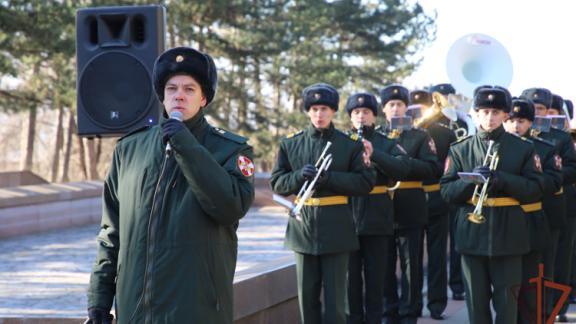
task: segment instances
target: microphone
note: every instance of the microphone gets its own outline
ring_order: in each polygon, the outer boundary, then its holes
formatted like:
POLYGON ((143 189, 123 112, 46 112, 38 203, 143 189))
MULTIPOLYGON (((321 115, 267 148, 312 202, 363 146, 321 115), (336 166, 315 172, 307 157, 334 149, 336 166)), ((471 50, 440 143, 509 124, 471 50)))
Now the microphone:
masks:
MULTIPOLYGON (((174 119, 180 121, 182 121, 182 117, 183 117, 182 113, 179 111, 172 111, 170 114, 170 119, 174 119)), ((167 154, 170 150, 171 152, 171 147, 169 141, 168 141, 166 145, 166 146, 165 150, 167 154)))

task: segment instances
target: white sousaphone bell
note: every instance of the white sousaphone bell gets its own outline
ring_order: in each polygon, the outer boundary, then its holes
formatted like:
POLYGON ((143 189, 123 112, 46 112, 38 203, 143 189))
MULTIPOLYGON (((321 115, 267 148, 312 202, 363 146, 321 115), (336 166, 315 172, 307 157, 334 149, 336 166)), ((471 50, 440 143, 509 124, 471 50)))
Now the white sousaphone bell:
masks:
POLYGON ((504 46, 495 39, 487 35, 474 33, 466 35, 458 39, 450 48, 447 55, 446 62, 447 73, 451 83, 459 92, 469 98, 473 98, 473 93, 475 88, 482 85, 498 85, 504 87, 508 87, 512 81, 513 69, 511 57, 504 46))
MULTIPOLYGON (((446 68, 449 79, 451 83, 458 92, 470 100, 473 100, 474 91, 478 86, 485 85, 498 85, 504 87, 508 87, 512 81, 513 69, 512 60, 506 48, 499 42, 495 39, 487 35, 478 33, 473 33, 461 37, 453 43, 448 52, 446 59, 446 68)), ((475 124, 468 114, 469 106, 466 102, 455 98, 449 98, 449 102, 456 99, 449 104, 454 105, 459 117, 467 122, 468 128, 467 135, 475 134, 475 124)))

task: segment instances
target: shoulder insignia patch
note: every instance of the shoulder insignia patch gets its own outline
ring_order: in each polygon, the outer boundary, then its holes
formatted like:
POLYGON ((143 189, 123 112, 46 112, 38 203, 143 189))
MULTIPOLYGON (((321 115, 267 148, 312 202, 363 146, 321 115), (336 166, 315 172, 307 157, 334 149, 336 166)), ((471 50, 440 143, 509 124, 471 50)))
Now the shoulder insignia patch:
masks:
POLYGON ((444 166, 444 173, 445 175, 448 171, 451 165, 451 158, 452 157, 448 156, 445 161, 444 166))
POLYGON ((534 166, 536 170, 540 173, 542 173, 542 166, 540 156, 538 154, 534 154, 534 159, 533 157, 534 162, 534 166))
POLYGON ((286 136, 287 139, 288 137, 288 139, 299 135, 303 133, 303 130, 299 130, 301 131, 291 133, 286 136))
POLYGON ((240 144, 245 144, 248 140, 248 139, 239 135, 229 132, 223 129, 216 127, 212 127, 213 133, 230 140, 240 144))
POLYGON ((132 135, 151 128, 151 126, 150 125, 146 125, 141 127, 140 127, 120 137, 118 140, 119 141, 132 135))
POLYGON ((558 170, 562 170, 562 157, 557 154, 554 155, 555 168, 558 170))
POLYGON ((437 151, 435 143, 433 139, 431 137, 428 142, 429 147, 433 154, 437 155, 437 151))
POLYGON ((237 164, 238 168, 242 174, 246 177, 251 177, 254 173, 254 168, 255 170, 254 164, 249 158, 244 155, 239 155, 237 159, 237 164))

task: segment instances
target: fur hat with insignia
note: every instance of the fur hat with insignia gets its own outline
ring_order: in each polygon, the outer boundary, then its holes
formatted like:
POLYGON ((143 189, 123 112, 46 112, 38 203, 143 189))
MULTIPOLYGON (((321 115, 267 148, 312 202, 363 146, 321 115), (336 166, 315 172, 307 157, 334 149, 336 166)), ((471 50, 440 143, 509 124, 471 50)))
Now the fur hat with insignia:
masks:
POLYGON ((345 108, 350 116, 353 109, 360 108, 368 108, 373 112, 374 116, 378 116, 378 104, 377 100, 375 96, 369 93, 355 93, 348 98, 345 108))
POLYGON ((165 85, 169 78, 175 75, 181 74, 190 75, 201 85, 203 93, 206 98, 208 104, 213 100, 217 86, 217 73, 215 64, 213 60, 209 55, 188 47, 177 47, 166 51, 158 57, 154 65, 153 76, 154 88, 161 103, 164 99, 164 91, 165 85))
POLYGON ((535 116, 535 110, 533 102, 529 99, 525 98, 516 98, 516 97, 512 99, 512 106, 511 110, 509 114, 509 118, 523 118, 534 122, 535 116))
POLYGON ((558 110, 560 114, 564 114, 563 105, 564 105, 564 101, 562 97, 560 95, 552 94, 552 102, 549 108, 552 109, 558 110))
POLYGON ((551 106, 552 102, 552 94, 549 89, 541 88, 529 88, 531 89, 527 89, 522 92, 521 96, 529 99, 533 101, 534 104, 541 104, 548 108, 551 106))
POLYGON ((483 87, 475 92, 474 103, 473 108, 477 110, 484 108, 492 108, 501 110, 507 113, 510 111, 510 107, 511 101, 508 93, 501 88, 482 86, 483 87))
POLYGON ((565 105, 569 115, 569 119, 573 119, 574 114, 573 110, 574 110, 572 101, 568 99, 565 99, 564 102, 565 105))
POLYGON ((410 98, 409 94, 409 90, 402 85, 394 84, 384 88, 380 91, 381 101, 382 106, 385 106, 388 101, 393 100, 400 100, 404 102, 408 107, 410 98))
POLYGON ((304 110, 308 111, 312 105, 325 105, 331 108, 336 111, 338 110, 339 100, 339 95, 337 90, 331 85, 324 83, 317 83, 307 87, 303 90, 302 95, 304 103, 304 110))
POLYGON ((423 105, 429 106, 433 105, 432 98, 429 92, 424 90, 414 90, 410 92, 410 105, 422 104, 423 105))
POLYGON ((430 89, 430 93, 437 92, 441 93, 443 95, 455 94, 456 93, 455 89, 451 84, 447 83, 441 83, 443 84, 438 84, 431 87, 430 89))

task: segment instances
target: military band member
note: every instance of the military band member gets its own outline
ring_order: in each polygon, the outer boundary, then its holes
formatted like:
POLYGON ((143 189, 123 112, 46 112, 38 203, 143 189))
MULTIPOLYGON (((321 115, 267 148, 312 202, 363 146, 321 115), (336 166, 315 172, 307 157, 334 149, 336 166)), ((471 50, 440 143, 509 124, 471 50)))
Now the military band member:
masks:
POLYGON ((375 120, 378 113, 378 102, 374 95, 367 93, 356 93, 349 97, 346 104, 346 110, 350 116, 352 124, 349 134, 353 140, 361 140, 372 146, 371 163, 377 172, 376 185, 369 195, 353 197, 351 202, 360 246, 359 250, 351 253, 348 278, 350 283, 348 292, 350 311, 348 318, 348 324, 361 323, 372 324, 381 323, 383 308, 382 300, 385 283, 383 273, 387 271, 394 271, 395 265, 385 264, 384 252, 394 239, 393 216, 393 205, 388 188, 393 186, 398 178, 406 176, 410 169, 404 149, 393 139, 389 139, 381 133, 375 130, 375 120))
POLYGON ((332 119, 338 108, 339 95, 335 88, 327 84, 320 83, 309 86, 303 92, 304 109, 312 122, 307 128, 282 140, 275 165, 270 180, 273 191, 281 195, 297 194, 305 182, 315 177, 318 171, 314 165, 329 140, 332 144, 327 152, 332 154, 333 161, 328 170, 320 176, 313 196, 305 202, 300 218, 290 217, 287 226, 285 245, 295 253, 299 302, 302 323, 345 323, 347 303, 347 276, 349 253, 359 248, 351 210, 348 204, 348 196, 366 195, 372 190, 376 176, 373 170, 366 165, 363 159, 363 144, 353 140, 347 135, 335 129, 332 119), (325 313, 322 317, 321 292, 322 288, 325 313))
POLYGON ((524 213, 520 205, 540 199, 539 170, 540 160, 534 152, 533 144, 516 136, 506 133, 502 125, 510 109, 510 100, 506 92, 495 88, 483 88, 476 93, 474 100, 474 108, 477 112, 480 125, 477 134, 464 139, 452 145, 446 162, 444 175, 441 179, 441 192, 446 201, 459 206, 456 222, 456 247, 462 256, 462 265, 466 294, 466 299, 470 323, 492 323, 490 304, 491 298, 496 312, 496 323, 515 323, 517 319, 517 305, 515 297, 515 291, 521 283, 522 269, 522 255, 529 251, 528 229, 524 213), (478 173, 489 179, 487 198, 479 202, 479 198, 472 199, 475 185, 458 177, 458 172, 472 172, 478 173), (470 217, 477 204, 483 206, 481 217, 477 215, 470 217), (492 150, 488 152, 489 143, 493 143, 492 150), (486 159, 487 153, 494 158, 486 159))
POLYGON ((410 158, 410 173, 405 177, 400 179, 401 183, 394 193, 395 244, 390 245, 385 255, 388 259, 387 264, 395 264, 399 253, 402 275, 400 300, 397 291, 397 281, 394 271, 387 271, 385 279, 384 316, 387 322, 394 323, 399 320, 403 323, 415 323, 420 312, 419 302, 421 298, 420 279, 422 268, 421 254, 423 234, 423 228, 427 222, 426 195, 421 181, 435 178, 439 173, 438 163, 434 141, 425 131, 414 128, 400 132, 389 128, 392 118, 405 116, 409 99, 409 90, 400 85, 391 85, 381 90, 380 94, 384 113, 387 121, 387 127, 382 130, 388 137, 398 137, 398 142, 406 151, 410 158))
MULTIPOLYGON (((464 287, 462 279, 461 262, 460 254, 456 250, 454 237, 456 213, 456 207, 452 205, 449 205, 449 233, 450 237, 449 244, 449 249, 450 253, 449 256, 450 260, 449 267, 449 276, 448 283, 454 300, 464 300, 464 287)), ((456 92, 454 87, 451 84, 445 83, 435 85, 430 88, 430 93, 437 92, 448 98, 449 95, 454 95, 456 92)), ((467 130, 471 127, 460 115, 456 122, 458 128, 467 130)))
MULTIPOLYGON (((539 276, 539 264, 543 262, 542 258, 550 243, 551 236, 550 232, 549 221, 546 215, 554 212, 554 209, 546 209, 547 205, 543 206, 542 202, 535 200, 533 203, 522 205, 528 221, 530 245, 530 252, 522 256, 522 286, 519 299, 519 323, 531 323, 535 321, 537 312, 537 299, 535 286, 529 283, 530 279, 539 276)), ((534 105, 530 99, 514 98, 512 102, 512 108, 508 118, 504 124, 506 131, 528 139, 533 142, 536 153, 540 158, 543 171, 540 182, 544 202, 553 198, 555 193, 559 191, 562 185, 562 162, 560 157, 556 152, 554 144, 531 134, 530 130, 534 119, 534 105)))
MULTIPOLYGON (((439 176, 435 178, 423 181, 424 187, 428 200, 428 224, 424 227, 425 237, 424 245, 427 250, 428 260, 427 273, 427 307, 432 318, 438 320, 443 319, 443 313, 447 305, 447 242, 449 227, 449 206, 440 195, 439 176)), ((411 105, 419 104, 423 110, 422 114, 433 120, 426 126, 426 130, 435 143, 439 163, 443 166, 451 143, 456 141, 456 136, 450 126, 450 120, 442 114, 440 110, 434 115, 427 113, 431 109, 440 109, 441 107, 432 107, 433 101, 429 92, 421 90, 417 90, 410 93, 410 101, 411 105)))
MULTIPOLYGON (((549 132, 542 132, 538 136, 553 143, 554 143, 562 160, 563 188, 555 195, 555 199, 550 202, 556 212, 552 214, 555 220, 551 224, 551 234, 552 236, 550 250, 544 254, 544 263, 546 276, 559 283, 568 284, 569 265, 566 267, 571 249, 568 248, 570 241, 573 241, 572 234, 576 225, 576 211, 573 186, 576 181, 576 153, 570 135, 566 132, 552 127, 549 132)), ((523 91, 522 96, 530 99, 534 102, 536 116, 546 116, 553 104, 553 95, 548 89, 542 88, 531 88, 523 91)), ((547 301, 547 312, 550 313, 556 303, 556 299, 547 301)), ((561 314, 558 319, 562 321, 568 320, 561 314)))

